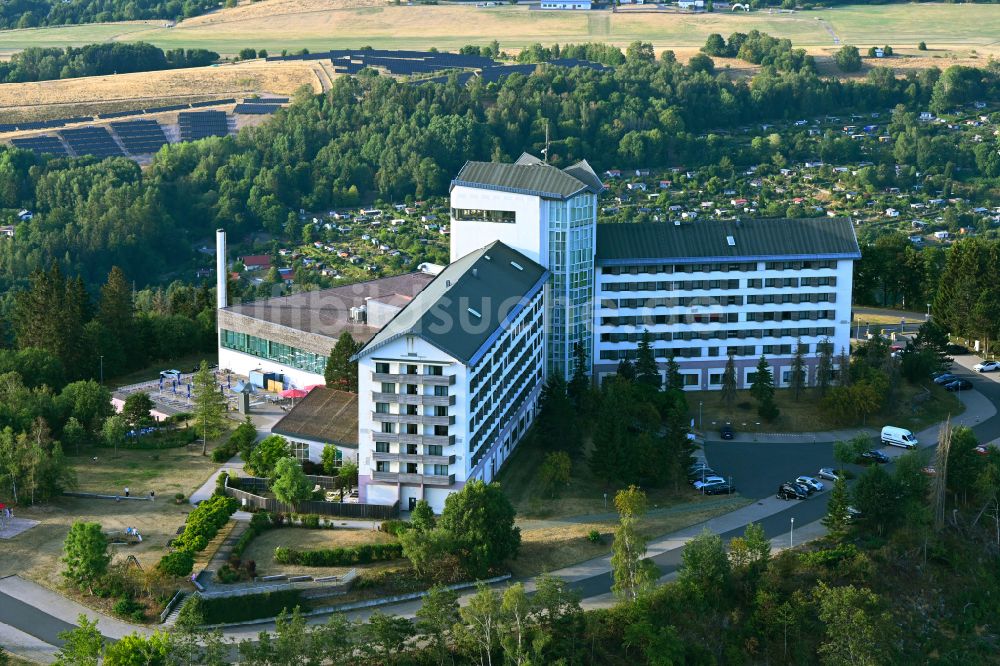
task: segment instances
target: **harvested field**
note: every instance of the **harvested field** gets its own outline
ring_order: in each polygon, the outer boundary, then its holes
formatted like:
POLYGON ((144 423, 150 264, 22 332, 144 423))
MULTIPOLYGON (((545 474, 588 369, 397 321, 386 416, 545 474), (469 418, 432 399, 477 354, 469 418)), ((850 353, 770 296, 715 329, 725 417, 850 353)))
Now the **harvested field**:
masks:
POLYGON ((535 42, 552 43, 608 42, 623 46, 637 39, 652 42, 657 49, 701 46, 708 34, 756 29, 792 40, 796 46, 821 49, 834 46, 834 35, 843 43, 862 47, 889 42, 894 48, 911 48, 923 39, 933 48, 965 51, 976 47, 983 54, 999 51, 994 35, 1000 34, 1000 7, 984 4, 921 4, 918 9, 906 4, 862 5, 812 11, 691 14, 671 11, 629 10, 618 12, 544 12, 518 4, 479 9, 471 5, 431 5, 399 6, 375 0, 269 0, 196 17, 169 28, 155 22, 88 25, 0 32, 0 51, 19 50, 27 46, 76 45, 104 41, 147 41, 165 48, 209 48, 224 54, 234 54, 244 47, 264 48, 273 54, 307 48, 313 51, 368 45, 378 48, 456 49, 465 44, 486 44, 495 38, 509 52, 535 42))
POLYGON ((37 82, 0 85, 0 114, 14 121, 29 118, 33 120, 137 109, 218 98, 263 93, 290 95, 305 84, 318 92, 321 85, 313 70, 313 64, 297 62, 281 63, 249 62, 235 65, 183 69, 37 82))

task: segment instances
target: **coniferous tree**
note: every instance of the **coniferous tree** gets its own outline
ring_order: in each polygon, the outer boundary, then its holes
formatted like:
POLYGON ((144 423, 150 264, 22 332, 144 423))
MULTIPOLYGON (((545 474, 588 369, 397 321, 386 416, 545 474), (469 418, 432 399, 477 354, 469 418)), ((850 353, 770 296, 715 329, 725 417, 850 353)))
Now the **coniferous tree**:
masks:
POLYGON ((845 478, 842 474, 839 477, 834 483, 827 509, 827 515, 822 519, 822 523, 832 534, 841 534, 846 528, 850 519, 848 508, 850 500, 845 478))
POLYGON ((842 348, 838 358, 837 366, 838 386, 850 386, 851 382, 850 360, 846 349, 842 348))
POLYGON ((591 382, 588 374, 584 346, 579 342, 575 342, 573 348, 573 373, 567 388, 567 393, 578 415, 582 415, 589 409, 591 382))
POLYGON ((563 450, 572 453, 579 451, 582 441, 577 415, 567 394, 567 384, 560 373, 553 373, 548 379, 543 387, 540 398, 537 431, 542 442, 547 448, 563 450))
POLYGON ((622 379, 629 382, 636 380, 636 371, 635 366, 629 358, 623 358, 619 363, 616 373, 618 378, 622 379))
POLYGON ((734 354, 730 351, 722 378, 721 399, 728 409, 732 409, 735 403, 737 396, 737 379, 734 354))
POLYGON ((119 267, 115 266, 111 269, 106 282, 102 287, 96 318, 102 325, 113 342, 125 350, 125 356, 130 366, 135 360, 135 311, 132 292, 123 272, 119 267))
POLYGON ((816 384, 819 390, 820 396, 825 396, 828 389, 829 389, 833 371, 832 352, 832 344, 827 337, 819 343, 818 349, 819 351, 819 361, 817 367, 816 384))
POLYGON ((680 373, 679 366, 675 359, 675 354, 671 351, 668 358, 666 370, 666 377, 664 385, 664 390, 668 391, 675 390, 683 390, 683 378, 680 373))
POLYGON ((591 450, 589 464, 595 476, 605 481, 606 486, 627 477, 637 462, 632 454, 635 437, 629 432, 627 415, 630 409, 631 384, 619 378, 613 378, 607 384, 607 390, 602 400, 593 435, 593 449, 591 450))
POLYGON ((807 370, 804 359, 805 348, 801 340, 797 340, 796 349, 791 366, 790 387, 796 402, 807 384, 806 377, 807 370))
POLYGON ((635 369, 636 371, 637 382, 644 385, 659 389, 662 382, 656 362, 653 350, 651 344, 651 336, 648 330, 645 330, 639 342, 635 369))
POLYGON ((774 387, 771 369, 764 355, 762 354, 756 369, 755 377, 749 391, 758 403, 758 415, 769 422, 778 416, 778 409, 774 403, 774 387))
POLYGON ((193 378, 192 397, 193 408, 192 412, 203 439, 203 455, 207 455, 207 439, 220 433, 226 416, 227 408, 226 399, 217 386, 214 374, 209 368, 207 362, 203 360, 198 371, 193 378))
POLYGON ((344 331, 331 351, 324 373, 325 380, 327 387, 356 393, 358 389, 358 369, 357 362, 350 359, 362 348, 361 344, 356 342, 349 332, 344 331))

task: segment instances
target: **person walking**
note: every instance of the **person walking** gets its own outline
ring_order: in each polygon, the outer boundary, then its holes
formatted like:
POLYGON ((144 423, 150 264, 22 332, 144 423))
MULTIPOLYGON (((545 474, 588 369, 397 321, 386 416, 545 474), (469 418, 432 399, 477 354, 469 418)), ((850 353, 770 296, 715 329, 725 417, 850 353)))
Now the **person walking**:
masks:
POLYGON ((126 486, 124 489, 124 495, 127 499, 128 498, 130 494, 130 490, 129 487, 126 486))

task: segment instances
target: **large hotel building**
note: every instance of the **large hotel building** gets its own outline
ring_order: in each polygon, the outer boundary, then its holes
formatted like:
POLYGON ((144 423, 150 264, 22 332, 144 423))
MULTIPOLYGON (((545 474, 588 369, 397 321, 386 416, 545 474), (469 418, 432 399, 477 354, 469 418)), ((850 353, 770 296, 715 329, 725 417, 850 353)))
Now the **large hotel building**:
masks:
MULTIPOLYGON (((525 154, 514 164, 469 162, 460 170, 451 187, 451 264, 440 269, 220 309, 220 365, 243 375, 253 370, 279 373, 297 387, 321 383, 325 355, 345 329, 364 345, 358 355, 357 448, 344 450, 358 461, 362 503, 399 504, 405 510, 424 498, 439 512, 448 494, 475 478, 491 481, 535 418, 542 384, 551 373, 572 374, 573 345, 581 344, 596 381, 615 372, 621 359, 634 358, 641 338, 647 331, 662 371, 673 355, 689 390, 718 390, 729 354, 734 354, 740 387, 747 386, 761 353, 768 358, 778 385, 787 385, 796 347, 803 345, 811 384, 823 344, 838 352, 849 347, 853 262, 861 256, 849 218, 713 220, 635 224, 597 224, 597 199, 603 184, 585 161, 562 170, 525 154)), ((320 450, 302 446, 302 457, 317 458, 320 450)))

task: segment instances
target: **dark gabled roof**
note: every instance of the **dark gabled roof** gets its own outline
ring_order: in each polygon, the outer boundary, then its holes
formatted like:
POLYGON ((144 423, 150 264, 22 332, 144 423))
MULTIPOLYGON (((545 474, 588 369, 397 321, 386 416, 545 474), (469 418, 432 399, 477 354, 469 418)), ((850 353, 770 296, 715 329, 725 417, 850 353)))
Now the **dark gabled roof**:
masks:
POLYGON ((463 256, 447 266, 439 275, 369 341, 357 356, 364 356, 404 335, 418 336, 459 361, 468 364, 496 332, 508 324, 510 319, 526 305, 529 298, 549 274, 543 267, 498 240, 487 246, 463 256))
POLYGON ((313 389, 282 418, 271 429, 272 433, 294 438, 335 445, 348 448, 358 448, 358 394, 332 389, 320 386, 313 389))
POLYGON ((831 258, 859 259, 861 254, 850 218, 808 218, 796 219, 701 220, 677 223, 673 222, 597 224, 597 263, 608 264, 630 260, 661 260, 680 263, 691 263, 708 260, 775 259, 826 257, 831 258))
POLYGON ((604 186, 586 161, 581 161, 563 170, 543 162, 534 156, 523 154, 515 163, 485 162, 470 161, 465 164, 451 185, 462 185, 537 196, 553 199, 566 199, 584 191, 599 193, 604 186))

